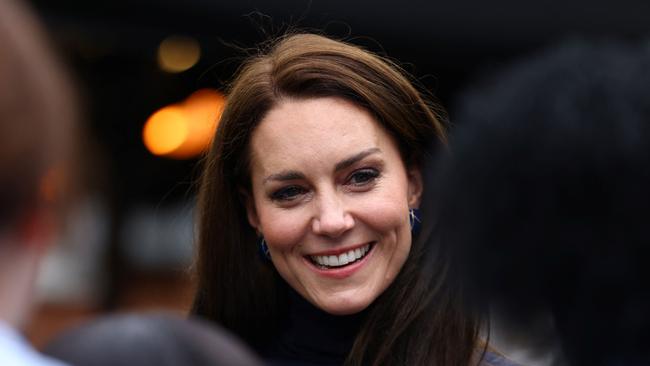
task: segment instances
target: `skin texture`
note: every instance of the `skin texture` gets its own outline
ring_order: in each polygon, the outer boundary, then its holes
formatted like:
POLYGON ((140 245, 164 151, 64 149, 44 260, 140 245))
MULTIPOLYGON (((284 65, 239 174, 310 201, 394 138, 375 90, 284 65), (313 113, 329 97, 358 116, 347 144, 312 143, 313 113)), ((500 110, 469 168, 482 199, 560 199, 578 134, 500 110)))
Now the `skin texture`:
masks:
POLYGON ((365 110, 343 99, 329 98, 284 99, 267 114, 253 133, 251 144, 251 167, 252 191, 247 200, 247 211, 250 224, 264 237, 269 247, 273 263, 281 276, 308 301, 327 312, 340 315, 356 313, 366 308, 392 283, 408 256, 411 245, 411 234, 407 211, 419 204, 423 182, 418 168, 406 168, 394 141, 375 119, 365 110), (373 248, 357 269, 342 276, 328 276, 308 261, 306 256, 372 243, 373 248))

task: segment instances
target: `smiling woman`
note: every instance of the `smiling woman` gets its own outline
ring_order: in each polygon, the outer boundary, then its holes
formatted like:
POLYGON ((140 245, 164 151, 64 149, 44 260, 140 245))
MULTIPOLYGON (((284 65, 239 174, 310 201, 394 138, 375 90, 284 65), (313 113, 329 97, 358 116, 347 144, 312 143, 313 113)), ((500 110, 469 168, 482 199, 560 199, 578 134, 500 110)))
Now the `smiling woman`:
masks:
POLYGON ((417 207, 422 185, 419 171, 415 166, 408 172, 392 139, 367 111, 343 99, 327 97, 304 99, 286 99, 270 110, 253 133, 251 143, 252 196, 247 206, 249 220, 252 226, 265 237, 274 266, 287 283, 313 305, 332 314, 352 314, 365 309, 392 283, 406 260, 410 249, 411 236, 408 218, 409 208, 417 207))
POLYGON ((425 364, 466 366, 477 359, 478 318, 466 308, 460 290, 447 275, 449 265, 441 249, 427 265, 436 274, 434 283, 419 280, 425 252, 430 252, 411 230, 410 218, 423 192, 421 169, 426 153, 445 143, 445 130, 439 116, 441 109, 423 97, 396 65, 357 47, 317 35, 301 34, 284 37, 244 64, 229 91, 228 101, 204 168, 199 200, 199 249, 197 265, 199 283, 193 311, 232 330, 270 361, 280 364, 416 365, 425 364))

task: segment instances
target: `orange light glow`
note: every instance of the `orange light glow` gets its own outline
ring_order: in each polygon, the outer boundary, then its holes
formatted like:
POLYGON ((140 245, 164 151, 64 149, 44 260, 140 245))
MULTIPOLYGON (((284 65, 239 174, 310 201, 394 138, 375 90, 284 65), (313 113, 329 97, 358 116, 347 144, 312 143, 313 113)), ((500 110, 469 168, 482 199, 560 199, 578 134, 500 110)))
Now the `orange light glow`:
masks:
POLYGON ((145 125, 143 133, 144 143, 152 154, 179 159, 191 158, 199 155, 207 149, 213 137, 222 111, 225 103, 225 98, 218 91, 207 89, 202 89, 193 93, 183 102, 165 107, 153 114, 145 125))
POLYGON ((191 68, 200 60, 201 50, 199 42, 193 38, 182 36, 171 36, 162 41, 158 49, 158 62, 160 67, 165 71, 174 73, 182 72, 191 68))
POLYGON ((172 105, 163 108, 154 113, 147 121, 144 127, 143 134, 143 139, 145 144, 149 151, 155 155, 166 155, 171 153, 177 149, 182 145, 188 134, 188 123, 183 109, 177 106, 172 105))

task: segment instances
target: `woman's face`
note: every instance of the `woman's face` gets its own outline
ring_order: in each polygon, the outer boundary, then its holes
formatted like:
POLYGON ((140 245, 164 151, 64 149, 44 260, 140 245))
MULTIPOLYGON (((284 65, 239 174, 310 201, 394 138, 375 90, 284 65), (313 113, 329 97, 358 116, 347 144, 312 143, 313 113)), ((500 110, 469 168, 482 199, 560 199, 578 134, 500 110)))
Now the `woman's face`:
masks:
POLYGON ((313 99, 285 99, 269 112, 252 134, 251 153, 252 196, 248 200, 247 207, 250 224, 266 239, 273 264, 284 279, 307 300, 324 311, 334 314, 349 314, 361 311, 374 301, 392 282, 402 267, 410 251, 411 239, 408 210, 418 205, 422 188, 421 176, 419 170, 406 168, 394 141, 370 113, 345 100, 337 98, 317 98, 313 99))

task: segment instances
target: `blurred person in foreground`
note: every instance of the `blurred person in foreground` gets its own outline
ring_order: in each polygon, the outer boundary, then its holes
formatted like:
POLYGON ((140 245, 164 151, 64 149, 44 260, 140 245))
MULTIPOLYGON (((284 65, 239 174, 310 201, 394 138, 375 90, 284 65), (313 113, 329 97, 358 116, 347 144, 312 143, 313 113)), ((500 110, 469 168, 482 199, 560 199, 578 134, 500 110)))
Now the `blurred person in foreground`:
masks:
POLYGON ((57 219, 61 205, 75 117, 71 92, 61 73, 60 66, 53 60, 36 21, 22 4, 8 0, 0 0, 0 114, 0 365, 61 365, 38 354, 19 334, 19 329, 27 322, 32 299, 34 282, 39 264, 55 234, 58 226, 57 219))
POLYGON ((522 330, 539 352, 560 352, 556 364, 581 365, 650 365, 650 268, 649 264, 650 224, 650 48, 617 43, 591 43, 574 41, 517 64, 475 88, 462 99, 455 117, 459 127, 451 139, 451 154, 442 161, 435 194, 425 199, 423 207, 436 207, 437 222, 436 239, 458 250, 462 262, 456 264, 459 274, 468 276, 480 305, 488 304, 510 325, 522 330))
POLYGON ((198 319, 185 319, 169 314, 151 314, 145 315, 123 314, 107 316, 64 332, 46 347, 44 352, 76 366, 182 366, 186 365, 197 366, 253 366, 262 364, 242 344, 222 330, 198 319))

